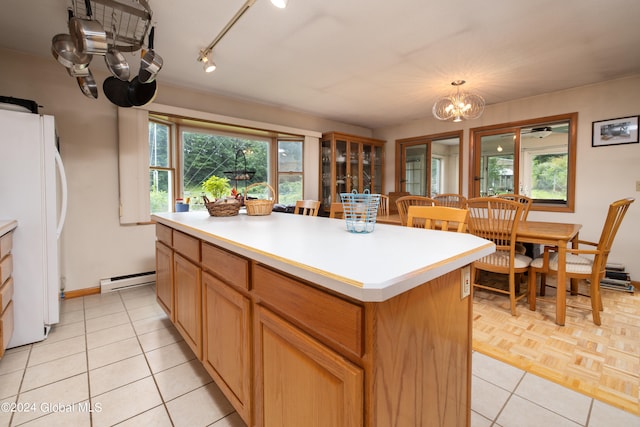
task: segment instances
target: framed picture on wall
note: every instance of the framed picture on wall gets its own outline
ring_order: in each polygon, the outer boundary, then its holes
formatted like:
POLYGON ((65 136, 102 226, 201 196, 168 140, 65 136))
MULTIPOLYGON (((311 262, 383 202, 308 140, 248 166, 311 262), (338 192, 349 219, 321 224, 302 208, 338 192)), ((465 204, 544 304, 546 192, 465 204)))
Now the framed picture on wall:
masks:
POLYGON ((593 122, 592 135, 592 147, 622 144, 638 143, 638 115, 629 117, 619 118, 593 122))

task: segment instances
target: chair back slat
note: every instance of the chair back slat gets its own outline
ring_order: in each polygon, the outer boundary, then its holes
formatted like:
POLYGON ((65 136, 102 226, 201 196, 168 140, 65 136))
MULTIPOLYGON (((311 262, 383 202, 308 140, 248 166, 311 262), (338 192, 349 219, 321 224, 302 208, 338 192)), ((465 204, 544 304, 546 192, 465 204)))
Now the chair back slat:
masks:
POLYGON ((459 208, 463 209, 467 207, 467 198, 460 194, 450 193, 444 193, 442 194, 435 195, 431 197, 436 201, 438 205, 443 206, 459 208))
POLYGON ((467 204, 468 208, 468 221, 469 231, 473 234, 492 241, 496 244, 498 250, 513 250, 514 246, 511 242, 515 242, 517 227, 522 215, 522 204, 511 200, 503 199, 492 197, 480 197, 468 200, 467 204))
POLYGON ((408 217, 407 226, 414 227, 417 219, 422 219, 424 224, 424 228, 438 230, 464 232, 466 227, 467 210, 456 208, 440 206, 409 206, 408 211, 408 217))
POLYGON ((526 220, 533 200, 526 196, 518 194, 510 193, 506 193, 493 196, 504 199, 511 200, 521 203, 523 205, 521 221, 525 221, 526 220))
POLYGON ((594 262, 604 275, 605 268, 608 258, 610 252, 616 235, 624 217, 630 206, 635 200, 634 198, 626 198, 613 202, 609 207, 608 212, 597 247, 598 253, 594 262))
MULTIPOLYGON (((434 206, 438 204, 434 199, 422 196, 409 195, 401 197, 396 200, 396 204, 401 221, 402 225, 405 226, 407 225, 408 217, 408 210, 409 206, 434 206)), ((422 226, 425 224, 421 221, 420 223, 414 222, 414 226, 422 226)))

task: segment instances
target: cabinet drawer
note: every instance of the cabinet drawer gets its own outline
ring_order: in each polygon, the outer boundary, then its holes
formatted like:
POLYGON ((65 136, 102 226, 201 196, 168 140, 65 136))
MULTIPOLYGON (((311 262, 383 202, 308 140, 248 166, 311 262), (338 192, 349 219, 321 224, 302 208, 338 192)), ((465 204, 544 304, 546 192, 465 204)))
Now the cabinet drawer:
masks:
POLYGON ((13 267, 12 256, 13 255, 9 254, 0 261, 0 284, 4 284, 11 276, 13 267))
POLYGON ((175 251, 180 253, 186 257, 198 263, 200 262, 200 240, 178 231, 173 230, 173 247, 175 251))
POLYGON ((226 282, 231 285, 245 289, 249 288, 248 278, 249 264, 248 260, 244 259, 225 250, 203 242, 202 247, 202 267, 207 269, 226 282))
POLYGON ((252 286, 256 294, 265 302, 269 304, 283 316, 302 327, 315 336, 336 348, 348 351, 357 357, 361 357, 363 353, 363 311, 362 307, 300 282, 259 265, 253 265, 252 286))
POLYGON ((9 232, 0 237, 0 259, 5 257, 8 253, 9 254, 12 248, 12 237, 13 233, 9 232))
POLYGON ((171 228, 159 223, 157 224, 156 225, 156 238, 160 241, 171 247, 173 243, 172 238, 172 230, 171 228))
POLYGON ((2 313, 0 317, 0 343, 1 347, 0 351, 0 355, 2 355, 7 347, 10 339, 12 335, 14 327, 14 315, 13 304, 11 301, 6 308, 2 313))
POLYGON ((10 277, 5 283, 0 286, 0 313, 3 312, 11 300, 13 295, 13 278, 10 277))

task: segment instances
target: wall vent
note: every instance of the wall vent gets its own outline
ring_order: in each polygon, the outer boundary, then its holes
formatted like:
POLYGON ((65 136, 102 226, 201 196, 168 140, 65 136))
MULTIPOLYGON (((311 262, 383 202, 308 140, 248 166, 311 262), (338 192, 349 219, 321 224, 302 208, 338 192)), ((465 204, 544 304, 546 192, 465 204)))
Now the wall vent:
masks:
POLYGON ((128 275, 118 276, 100 280, 101 293, 107 293, 136 287, 155 283, 156 276, 154 271, 147 272, 128 275))

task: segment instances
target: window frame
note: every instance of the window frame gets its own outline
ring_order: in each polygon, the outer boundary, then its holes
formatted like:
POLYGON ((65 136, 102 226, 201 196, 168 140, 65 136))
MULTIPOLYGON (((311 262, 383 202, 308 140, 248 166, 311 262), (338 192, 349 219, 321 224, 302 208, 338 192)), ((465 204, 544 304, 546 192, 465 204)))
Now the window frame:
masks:
MULTIPOLYGON (((534 200, 530 210, 535 211, 558 212, 575 212, 577 138, 578 112, 564 114, 537 118, 474 128, 469 129, 470 148, 469 153, 469 181, 468 185, 470 198, 480 196, 480 186, 479 179, 481 175, 480 162, 481 158, 480 147, 480 141, 482 137, 492 135, 512 132, 516 134, 514 157, 514 175, 520 171, 520 164, 525 160, 520 158, 520 129, 550 123, 568 121, 567 195, 567 203, 546 203, 534 200)), ((514 192, 518 192, 519 188, 514 188, 514 192)))
MULTIPOLYGON (((278 180, 280 175, 300 175, 302 180, 302 196, 304 200, 305 142, 305 135, 292 134, 246 127, 238 125, 214 122, 203 119, 178 116, 149 112, 148 123, 154 122, 169 126, 169 142, 170 158, 169 167, 158 167, 149 165, 149 170, 168 170, 173 174, 172 189, 174 198, 184 198, 183 177, 182 133, 184 130, 199 131, 206 133, 267 141, 269 145, 268 183, 274 188, 274 199, 278 202, 278 180), (302 147, 301 172, 280 172, 278 166, 278 150, 280 141, 299 141, 302 147)), ((173 213, 176 204, 170 203, 173 213)))

